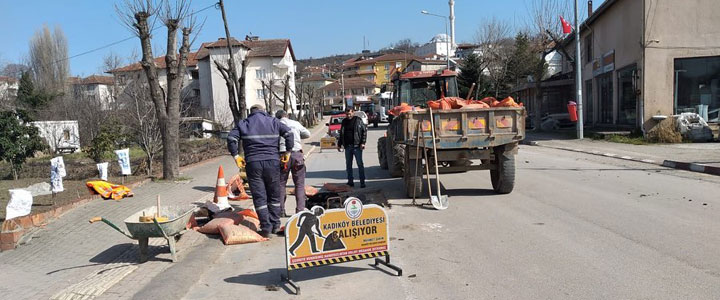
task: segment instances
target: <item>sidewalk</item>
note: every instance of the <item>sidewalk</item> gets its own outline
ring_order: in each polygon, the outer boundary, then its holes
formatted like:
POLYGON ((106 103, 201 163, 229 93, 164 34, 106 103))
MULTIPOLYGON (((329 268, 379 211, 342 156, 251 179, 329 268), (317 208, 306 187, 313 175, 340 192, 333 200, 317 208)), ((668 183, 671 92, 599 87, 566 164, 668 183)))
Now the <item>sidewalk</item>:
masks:
POLYGON ((566 133, 528 133, 523 143, 529 145, 538 146, 616 158, 658 165, 673 168, 716 175, 720 175, 720 143, 693 143, 636 145, 610 142, 602 140, 582 139, 584 140, 570 139, 566 133))

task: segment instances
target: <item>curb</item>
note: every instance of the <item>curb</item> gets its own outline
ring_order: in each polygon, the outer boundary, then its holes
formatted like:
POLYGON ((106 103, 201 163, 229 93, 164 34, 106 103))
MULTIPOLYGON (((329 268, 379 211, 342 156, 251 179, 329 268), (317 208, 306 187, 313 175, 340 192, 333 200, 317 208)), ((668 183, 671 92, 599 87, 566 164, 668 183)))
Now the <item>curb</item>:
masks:
POLYGON ((600 156, 615 158, 660 166, 668 168, 719 176, 720 176, 720 167, 709 166, 700 164, 675 161, 671 160, 665 160, 661 163, 650 159, 635 158, 628 156, 622 156, 611 153, 605 153, 598 151, 590 151, 581 149, 565 147, 560 147, 544 145, 536 141, 522 141, 521 144, 525 145, 542 147, 568 151, 600 156))
POLYGON ((700 164, 693 163, 681 162, 669 160, 664 160, 662 164, 665 167, 694 172, 707 174, 712 175, 720 176, 720 167, 709 166, 700 164))
POLYGON ((555 149, 574 152, 587 154, 606 157, 614 158, 631 161, 642 163, 650 164, 660 166, 664 166, 663 163, 658 162, 654 160, 650 159, 639 158, 621 155, 611 153, 607 153, 599 151, 590 151, 577 148, 564 147, 544 145, 536 141, 521 141, 521 144, 526 145, 542 147, 555 149))

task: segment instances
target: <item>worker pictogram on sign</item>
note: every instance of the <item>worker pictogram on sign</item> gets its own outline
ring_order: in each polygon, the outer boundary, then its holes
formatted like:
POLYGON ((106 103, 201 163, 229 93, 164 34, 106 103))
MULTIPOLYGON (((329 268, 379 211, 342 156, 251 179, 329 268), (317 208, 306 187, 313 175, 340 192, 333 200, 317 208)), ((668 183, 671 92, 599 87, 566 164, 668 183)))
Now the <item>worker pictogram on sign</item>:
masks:
POLYGON ((398 272, 399 277, 403 271, 390 263, 389 255, 387 214, 381 207, 373 204, 369 205, 363 205, 359 198, 349 197, 344 203, 344 208, 326 210, 319 206, 315 206, 311 210, 298 213, 291 217, 286 224, 285 231, 287 274, 282 276, 282 280, 293 286, 298 294, 300 290, 296 283, 290 279, 290 271, 295 270, 371 258, 376 258, 375 265, 382 264, 398 272), (375 257, 386 256, 384 261, 375 257))

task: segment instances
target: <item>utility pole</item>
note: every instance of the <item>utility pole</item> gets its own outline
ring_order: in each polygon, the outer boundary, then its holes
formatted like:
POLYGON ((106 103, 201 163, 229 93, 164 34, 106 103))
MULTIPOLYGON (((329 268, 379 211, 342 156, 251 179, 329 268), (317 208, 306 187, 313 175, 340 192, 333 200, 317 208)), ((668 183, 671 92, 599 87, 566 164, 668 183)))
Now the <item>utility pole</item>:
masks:
POLYGON ((581 65, 582 63, 581 54, 580 33, 579 31, 580 27, 578 15, 579 14, 578 7, 578 0, 574 0, 575 8, 575 29, 576 51, 576 84, 577 92, 576 96, 577 106, 578 119, 577 128, 577 139, 584 139, 584 128, 583 113, 582 104, 583 100, 582 95, 582 69, 581 65))
POLYGON ((345 111, 347 109, 346 104, 345 94, 344 81, 344 73, 341 73, 341 82, 342 96, 342 100, 341 100, 343 107, 343 111, 345 111))
POLYGON ((238 96, 239 95, 238 88, 238 80, 232 48, 229 30, 225 12, 223 0, 219 0, 218 4, 219 4, 221 10, 224 26, 226 37, 226 42, 229 55, 230 59, 229 60, 230 76, 232 81, 233 93, 234 98, 236 102, 239 106, 240 115, 242 119, 246 118, 246 108, 240 103, 241 101, 238 96))

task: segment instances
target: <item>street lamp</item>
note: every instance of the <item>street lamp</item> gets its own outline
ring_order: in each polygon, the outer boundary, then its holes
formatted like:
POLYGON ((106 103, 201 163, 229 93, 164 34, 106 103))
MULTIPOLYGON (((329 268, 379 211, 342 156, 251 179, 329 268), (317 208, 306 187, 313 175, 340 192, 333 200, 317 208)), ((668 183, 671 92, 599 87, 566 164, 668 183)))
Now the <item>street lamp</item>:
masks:
POLYGON ((438 17, 443 19, 445 23, 445 34, 447 54, 446 59, 446 64, 447 64, 446 68, 449 70, 450 65, 449 63, 450 49, 448 31, 448 18, 444 16, 431 13, 425 10, 422 10, 421 13, 427 15, 438 17))

